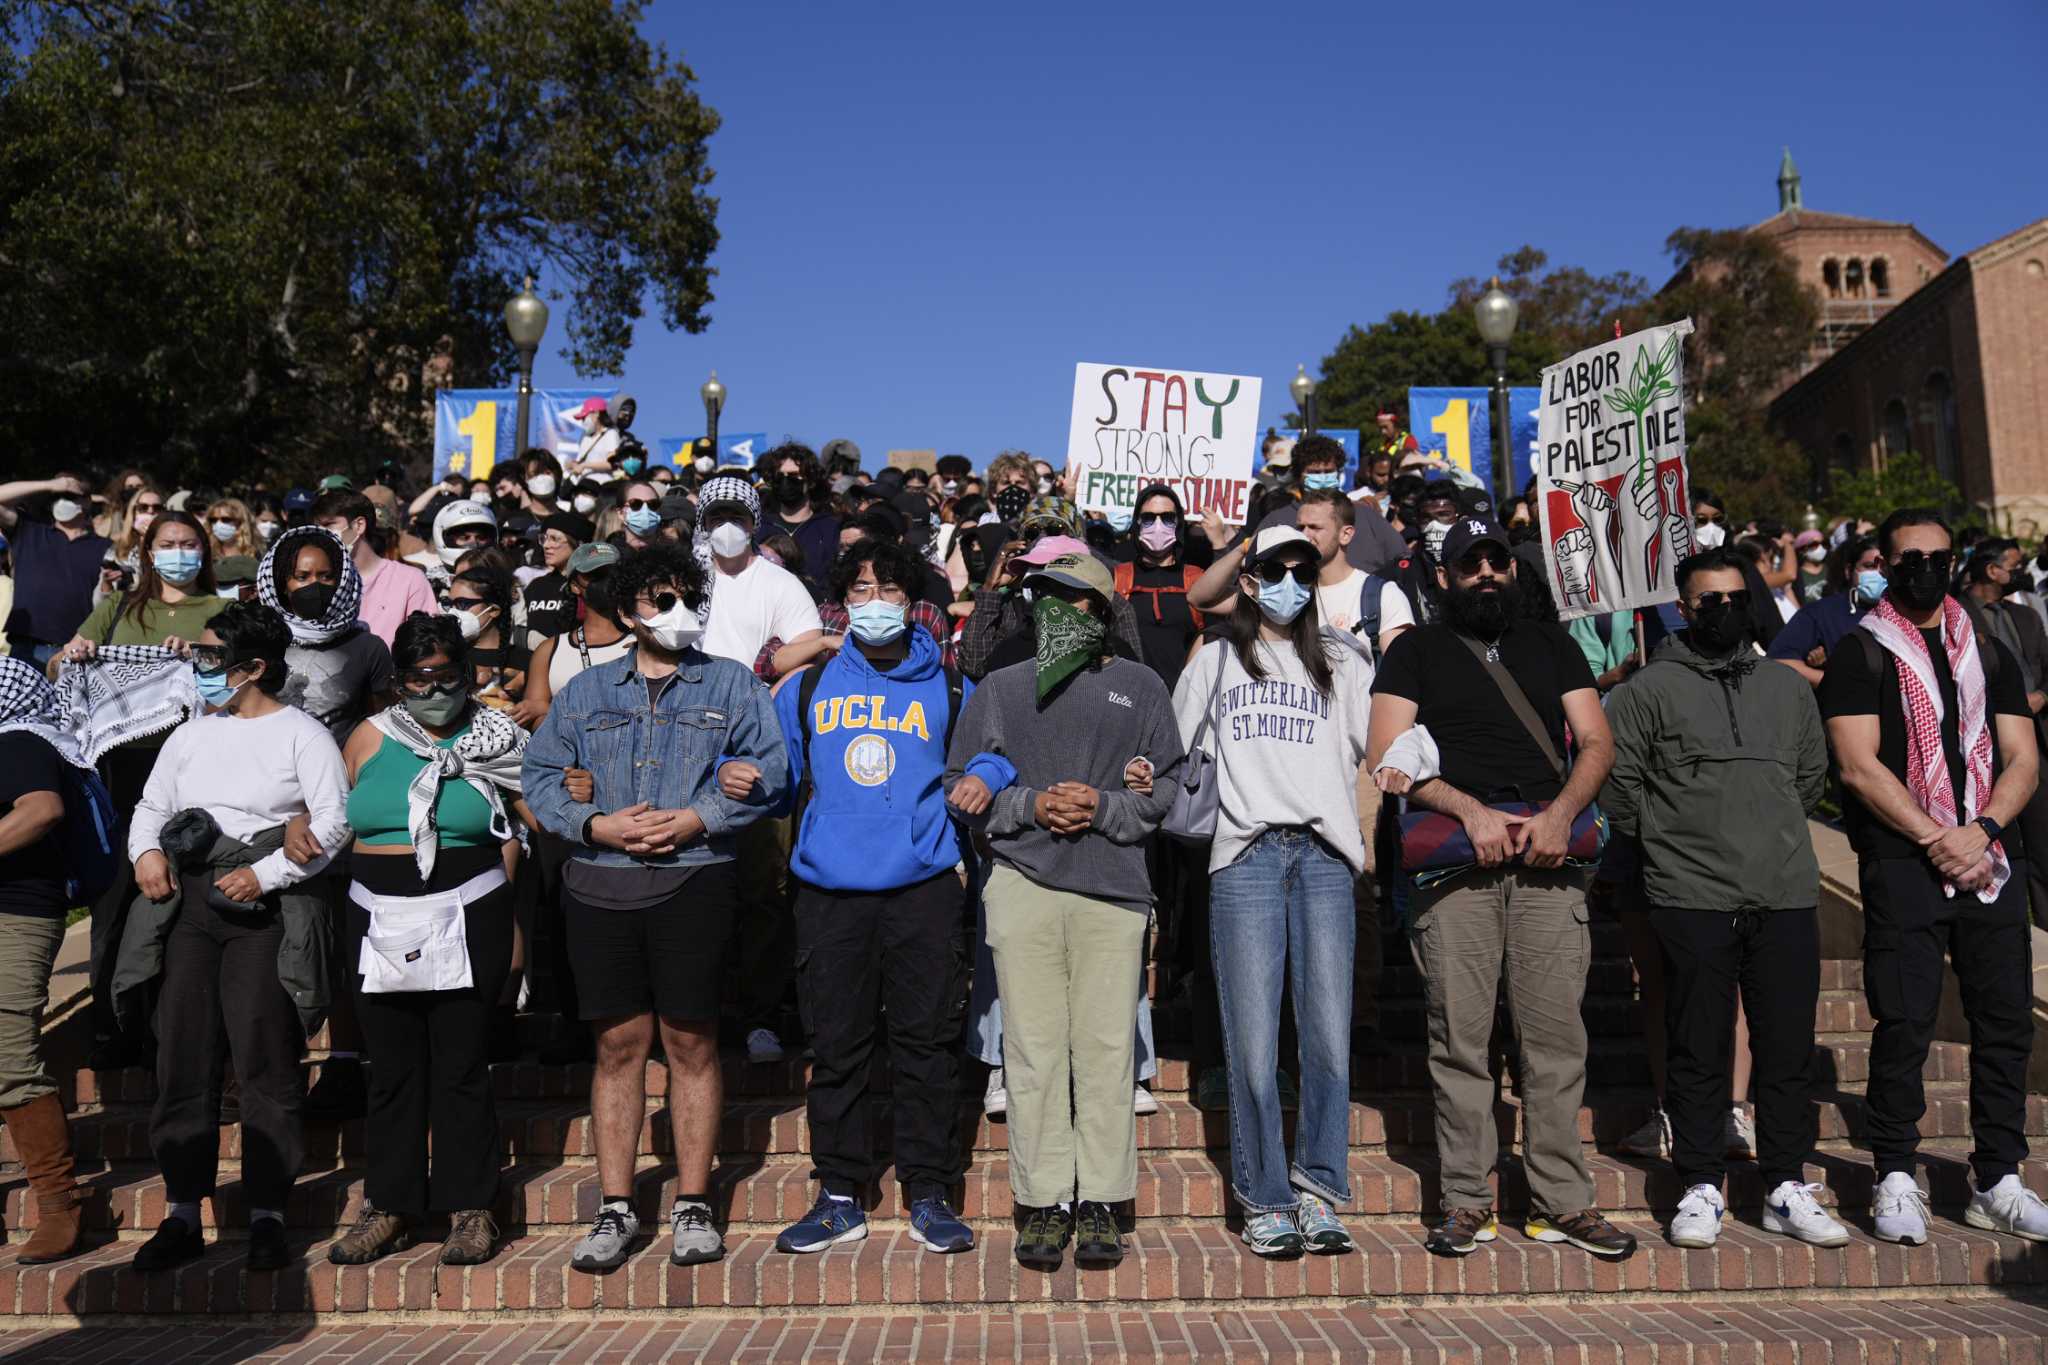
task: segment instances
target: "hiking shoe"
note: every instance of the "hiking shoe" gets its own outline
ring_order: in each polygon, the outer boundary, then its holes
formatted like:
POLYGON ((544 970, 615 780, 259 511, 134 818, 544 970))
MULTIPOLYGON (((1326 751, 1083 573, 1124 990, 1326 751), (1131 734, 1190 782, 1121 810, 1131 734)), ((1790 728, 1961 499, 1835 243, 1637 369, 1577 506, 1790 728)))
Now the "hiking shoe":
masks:
POLYGON ((1785 1180, 1767 1195, 1762 1219, 1765 1230, 1785 1233, 1812 1245, 1831 1247, 1845 1245, 1850 1239, 1849 1230, 1834 1218, 1820 1205, 1814 1195, 1825 1187, 1818 1183, 1805 1184, 1785 1180))
POLYGON ((1545 1242, 1568 1242, 1593 1255, 1608 1259, 1627 1259, 1637 1248, 1637 1238, 1612 1225, 1598 1210, 1589 1208, 1567 1216, 1560 1217, 1532 1214, 1525 1221, 1523 1234, 1533 1240, 1545 1242))
POLYGON ((1134 1086, 1133 1103, 1133 1115, 1142 1116, 1156 1114, 1159 1108, 1158 1100, 1143 1084, 1134 1086))
POLYGON ((770 1063, 783 1061, 786 1055, 782 1041, 772 1029, 761 1027, 749 1031, 746 1041, 747 1058, 750 1063, 770 1063))
POLYGON ((639 1232, 639 1218, 631 1208, 621 1205, 603 1205, 599 1210, 589 1231, 573 1251, 570 1264, 572 1268, 589 1273, 601 1273, 616 1269, 627 1259, 631 1245, 639 1232))
POLYGON ((2014 1174, 2008 1174, 1989 1189, 1977 1191, 1965 1209, 1964 1216, 1966 1224, 1981 1229, 2007 1233, 2035 1242, 2048 1242, 2048 1206, 2014 1174))
POLYGON ((454 1266, 483 1264, 492 1258, 499 1232, 493 1216, 487 1209, 462 1210, 452 1215, 449 1235, 445 1238, 439 1259, 441 1264, 454 1266))
POLYGON ((1914 1246, 1925 1245, 1928 1235, 1928 1199, 1909 1172, 1895 1171, 1886 1175, 1873 1191, 1871 1208, 1874 1234, 1878 1239, 1914 1246))
POLYGON ((1073 1215, 1057 1206, 1026 1209, 1015 1245, 1015 1256, 1019 1263, 1027 1267, 1049 1272, 1058 1270, 1062 1262, 1065 1247, 1073 1231, 1073 1215))
POLYGON ((1298 1190, 1295 1220, 1309 1251, 1321 1254, 1341 1254, 1353 1250, 1353 1240, 1328 1203, 1316 1194, 1298 1190))
POLYGON ((986 1117, 993 1119, 1004 1116, 1007 1108, 1007 1093, 1004 1081, 1004 1070, 1001 1066, 993 1068, 989 1073, 982 1103, 983 1111, 986 1117))
POLYGON ((138 1272, 147 1273, 168 1269, 198 1259, 204 1252, 206 1245, 202 1233, 181 1218, 167 1217, 152 1238, 138 1249, 131 1261, 132 1268, 138 1272))
POLYGON ((1227 1073, 1222 1063, 1204 1068, 1197 1081, 1194 1099, 1197 1109, 1213 1112, 1227 1111, 1229 1104, 1227 1073))
POLYGON ((835 1198, 821 1188, 814 1204, 803 1217, 779 1234, 775 1243, 775 1250, 786 1253, 811 1254, 841 1243, 860 1240, 866 1237, 869 1226, 858 1200, 835 1198))
POLYGON ((1667 1114, 1660 1108, 1655 1110, 1647 1121, 1617 1144, 1617 1150, 1624 1154, 1654 1158, 1669 1158, 1671 1151, 1671 1132, 1667 1114))
POLYGON ((952 1254, 971 1250, 974 1244, 974 1232, 952 1209, 944 1198, 928 1197, 914 1201, 910 1213, 910 1230, 912 1239, 929 1251, 941 1254, 952 1254))
POLYGON ((249 1272, 274 1272, 284 1269, 291 1260, 291 1254, 282 1218, 264 1217, 254 1220, 249 1231, 246 1267, 249 1272))
POLYGON ((1078 1203, 1075 1216, 1075 1261, 1078 1268, 1110 1268, 1120 1263, 1125 1254, 1120 1231, 1114 1211, 1107 1203, 1089 1200, 1078 1203))
POLYGON ((1732 1106, 1724 1128, 1724 1151, 1726 1158, 1734 1160, 1753 1160, 1756 1156, 1756 1129, 1754 1119, 1740 1104, 1732 1106))
POLYGON ((1438 1256, 1463 1256, 1475 1250, 1480 1243, 1494 1241, 1497 1235, 1497 1222, 1492 1209, 1451 1208, 1446 1210, 1440 1222, 1429 1229, 1424 1244, 1426 1250, 1438 1256))
POLYGON ((1668 1239, 1673 1246, 1697 1249, 1711 1248, 1716 1243, 1725 1211, 1725 1200, 1721 1189, 1716 1185, 1702 1183, 1692 1186, 1684 1195, 1669 1228, 1668 1239))
POLYGON ((1270 1259, 1299 1257, 1304 1251, 1307 1243, 1291 1211, 1249 1213, 1245 1220, 1242 1236, 1243 1243, 1255 1254, 1270 1259))
POLYGON ((672 1238, 671 1263, 682 1266, 716 1262, 724 1256, 725 1248, 721 1236, 712 1223, 712 1211, 707 1204, 679 1199, 673 1204, 670 1216, 672 1238))
POLYGON ((370 1263, 386 1255, 410 1248, 414 1239, 408 1220, 399 1215, 379 1211, 365 1201, 353 1226, 329 1247, 328 1260, 335 1265, 358 1265, 370 1263))

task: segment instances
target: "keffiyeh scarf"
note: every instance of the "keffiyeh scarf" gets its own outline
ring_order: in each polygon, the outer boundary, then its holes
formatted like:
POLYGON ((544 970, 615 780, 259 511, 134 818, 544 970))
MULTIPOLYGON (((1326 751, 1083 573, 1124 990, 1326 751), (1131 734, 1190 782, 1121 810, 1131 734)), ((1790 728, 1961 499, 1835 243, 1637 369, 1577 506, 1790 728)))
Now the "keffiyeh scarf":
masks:
POLYGON ((491 833, 501 841, 515 836, 505 805, 504 792, 516 797, 522 793, 520 774, 527 733, 503 714, 482 704, 471 707, 470 728, 449 747, 441 747, 401 704, 370 718, 376 728, 425 762, 408 787, 408 828, 422 882, 430 878, 438 853, 436 803, 443 780, 464 780, 484 797, 492 811, 491 833))
POLYGON ((72 737, 88 766, 110 750, 137 739, 168 731, 200 709, 191 663, 161 646, 108 646, 100 646, 91 660, 65 665, 53 690, 62 729, 72 737))
POLYGON ((358 623, 362 591, 362 578, 336 534, 319 526, 301 526, 282 533, 265 553, 257 577, 258 600, 282 614, 296 645, 313 646, 328 644, 354 631, 358 623), (289 577, 297 552, 309 543, 324 546, 339 569, 339 581, 324 616, 316 621, 296 616, 289 608, 280 589, 280 576, 289 577))
POLYGON ((730 504, 744 507, 756 528, 760 525, 761 507, 758 492, 744 479, 728 474, 709 479, 700 489, 697 496, 698 513, 692 544, 692 553, 704 575, 705 599, 703 609, 698 613, 700 624, 708 629, 719 579, 719 575, 710 545, 708 529, 705 524, 708 511, 716 504, 730 504))
POLYGON ((85 757, 76 734, 67 727, 54 689, 38 670, 16 658, 0 655, 0 733, 21 731, 33 734, 47 742, 70 764, 90 770, 93 764, 85 757))
MULTIPOLYGON (((1907 739, 1906 786, 1915 803, 1944 829, 1976 819, 1992 790, 1993 745, 1989 727, 1986 683, 1978 641, 1963 607, 1953 598, 1944 599, 1940 635, 1958 699, 1958 737, 1964 761, 1965 787, 1957 800, 1942 743, 1943 702, 1924 635, 1901 615, 1887 595, 1860 623, 1897 659, 1899 688, 1907 739)), ((2001 841, 1992 841, 1987 853, 1994 869, 1990 885, 1976 893, 1984 903, 1994 902, 2012 872, 2001 841)), ((1945 881, 1944 894, 1953 898, 1956 887, 1945 881)))

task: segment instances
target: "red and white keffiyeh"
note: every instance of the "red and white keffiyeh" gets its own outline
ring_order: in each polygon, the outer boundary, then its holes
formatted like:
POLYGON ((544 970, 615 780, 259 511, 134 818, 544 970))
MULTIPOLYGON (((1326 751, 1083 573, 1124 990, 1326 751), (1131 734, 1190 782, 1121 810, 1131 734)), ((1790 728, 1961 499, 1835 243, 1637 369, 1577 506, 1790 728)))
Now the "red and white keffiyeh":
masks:
MULTIPOLYGON (((1978 643, 1964 608, 1953 598, 1944 599, 1940 633, 1959 704, 1958 737, 1964 761, 1965 788, 1958 803, 1942 744, 1943 703, 1924 635, 1901 615, 1888 596, 1863 617, 1861 624, 1896 658, 1907 740, 1906 785, 1914 801, 1942 827, 1953 827, 1977 818, 1992 789, 1993 744, 1989 726, 1987 686, 1978 643)), ((1994 870, 1990 885, 1976 894, 1982 902, 1994 902, 2011 874, 2010 864, 2000 841, 1993 841, 1986 852, 1994 870)), ((1953 897, 1956 887, 1945 881, 1944 894, 1953 897)))

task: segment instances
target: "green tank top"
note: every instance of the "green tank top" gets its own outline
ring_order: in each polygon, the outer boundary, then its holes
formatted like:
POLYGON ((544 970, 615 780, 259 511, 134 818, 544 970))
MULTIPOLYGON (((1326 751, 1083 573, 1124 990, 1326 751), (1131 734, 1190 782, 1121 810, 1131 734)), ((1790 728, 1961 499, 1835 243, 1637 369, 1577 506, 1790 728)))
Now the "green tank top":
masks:
MULTIPOLYGON (((425 761, 387 735, 359 772, 347 802, 347 818, 358 840, 371 846, 411 844, 407 794, 411 783, 425 766, 425 761)), ((471 847, 492 845, 490 804, 469 782, 455 779, 441 782, 436 801, 436 819, 439 842, 444 847, 471 847)), ((436 743, 439 748, 450 748, 466 730, 436 743)))

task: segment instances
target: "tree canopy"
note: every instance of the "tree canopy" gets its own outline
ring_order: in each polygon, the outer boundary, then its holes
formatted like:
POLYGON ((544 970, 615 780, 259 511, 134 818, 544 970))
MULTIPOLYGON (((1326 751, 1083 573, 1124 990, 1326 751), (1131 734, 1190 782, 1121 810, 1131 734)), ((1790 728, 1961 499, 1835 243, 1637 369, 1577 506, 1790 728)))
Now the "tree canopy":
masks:
POLYGON ((646 306, 671 330, 707 326, 717 229, 706 145, 719 117, 694 94, 692 72, 640 36, 638 0, 0 0, 0 184, 0 304, 13 330, 0 435, 15 450, 102 461, 139 459, 184 473, 365 467, 391 455, 418 456, 431 442, 428 370, 442 383, 501 384, 516 364, 499 312, 526 273, 557 301, 548 339, 581 374, 616 374, 646 306))

